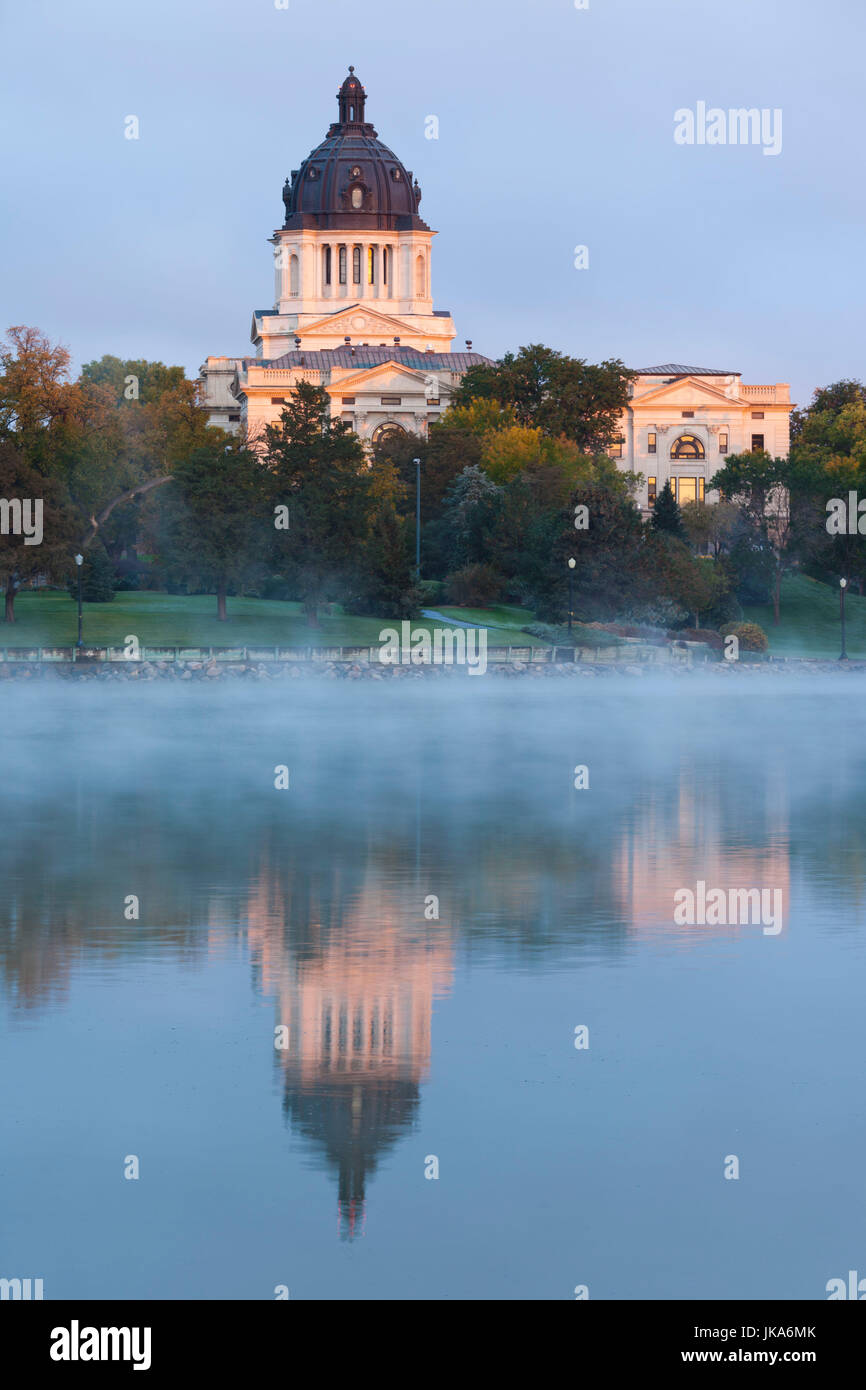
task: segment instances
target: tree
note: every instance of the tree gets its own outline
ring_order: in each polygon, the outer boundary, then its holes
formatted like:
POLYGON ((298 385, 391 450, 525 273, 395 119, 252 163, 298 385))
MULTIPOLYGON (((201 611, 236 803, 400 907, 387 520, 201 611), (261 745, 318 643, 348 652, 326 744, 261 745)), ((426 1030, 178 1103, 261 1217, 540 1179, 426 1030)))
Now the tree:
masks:
POLYGON ((801 526, 808 526, 808 506, 804 505, 802 490, 797 487, 797 466, 794 461, 771 457, 765 450, 729 456, 724 467, 715 474, 709 484, 738 506, 747 523, 771 550, 774 561, 773 603, 775 624, 780 621, 781 587, 782 575, 795 558, 795 543, 801 526))
POLYGON ((328 399, 325 391, 302 381, 282 413, 280 424, 265 427, 265 461, 271 475, 273 502, 289 507, 290 530, 278 533, 283 546, 276 568, 296 584, 311 626, 318 626, 318 612, 327 598, 353 594, 359 587, 359 558, 371 521, 371 480, 362 443, 344 421, 328 418, 328 399))
POLYGON ((583 359, 572 358, 537 343, 520 349, 517 354, 509 353, 491 367, 481 364, 469 368, 452 399, 452 406, 463 407, 478 399, 497 401, 503 409, 512 408, 518 423, 554 436, 564 436, 576 443, 581 452, 592 453, 604 450, 617 436, 620 417, 627 404, 629 384, 635 377, 619 360, 607 360, 599 364, 589 364, 583 359))
POLYGON ((651 526, 655 531, 664 533, 685 541, 687 535, 680 509, 674 497, 669 481, 666 481, 663 488, 657 495, 653 507, 651 521, 651 526))
POLYGON ((256 454, 242 445, 228 446, 211 442, 174 464, 173 479, 163 497, 165 504, 163 552, 169 572, 206 586, 216 593, 218 620, 227 621, 226 599, 229 587, 240 587, 260 570, 275 520, 269 503, 266 474, 256 454))
POLYGON ((5 590, 5 622, 15 623, 15 597, 20 584, 39 575, 50 577, 62 575, 72 562, 77 532, 76 516, 61 485, 55 479, 47 478, 27 463, 11 441, 0 439, 0 497, 3 501, 5 532, 0 529, 0 578, 5 590))
MULTIPOLYGON (((112 602, 115 596, 114 575, 114 567, 104 548, 95 547, 84 554, 83 560, 80 570, 81 596, 84 602, 93 603, 112 602)), ((77 599, 79 578, 77 573, 70 572, 67 578, 67 591, 73 599, 77 599)))
POLYGON ((732 543, 739 529, 739 511, 733 504, 722 499, 715 504, 704 501, 687 502, 681 509, 682 521, 689 540, 698 551, 709 550, 717 559, 724 549, 732 543))

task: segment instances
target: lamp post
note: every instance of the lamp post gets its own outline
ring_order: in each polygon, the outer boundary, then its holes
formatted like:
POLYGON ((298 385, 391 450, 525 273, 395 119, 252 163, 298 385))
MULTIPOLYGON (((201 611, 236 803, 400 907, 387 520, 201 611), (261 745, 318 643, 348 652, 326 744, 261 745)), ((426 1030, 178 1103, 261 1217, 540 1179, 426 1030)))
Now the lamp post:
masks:
POLYGON ((573 573, 576 563, 575 558, 569 558, 568 563, 568 582, 569 586, 568 597, 568 630, 570 636, 572 632, 573 600, 573 573))
POLYGON ((413 461, 416 467, 416 560, 415 564, 416 572, 416 581, 420 581, 420 535, 421 513, 421 459, 416 457, 413 461))
POLYGON ((83 646, 82 631, 82 596, 81 569, 84 557, 81 553, 77 553, 74 558, 77 567, 78 613, 78 637, 77 646, 79 649, 83 646))
POLYGON ((839 582, 840 584, 840 603, 841 633, 842 649, 839 660, 848 660, 846 645, 845 604, 845 595, 848 582, 846 578, 841 578, 839 582))

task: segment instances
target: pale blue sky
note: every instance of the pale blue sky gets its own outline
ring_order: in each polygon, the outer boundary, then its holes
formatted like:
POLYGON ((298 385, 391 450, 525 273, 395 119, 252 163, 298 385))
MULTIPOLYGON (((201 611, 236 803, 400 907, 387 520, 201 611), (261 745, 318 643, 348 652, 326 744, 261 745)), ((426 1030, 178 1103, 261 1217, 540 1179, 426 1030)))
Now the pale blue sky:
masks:
POLYGON ((440 233, 434 245, 433 288, 437 306, 453 311, 459 336, 490 356, 535 340, 593 360, 616 355, 635 367, 670 361, 740 370, 752 382, 790 380, 795 400, 806 401, 814 387, 846 375, 866 377, 863 166, 865 7, 861 0, 592 0, 586 12, 569 0, 435 0, 293 0, 281 11, 269 0, 5 0, 0 27, 4 61, 0 324, 33 323, 70 346, 77 364, 106 352, 182 363, 193 374, 208 353, 248 353, 251 311, 273 303, 270 234, 282 221, 281 186, 334 120, 337 88, 351 62, 368 90, 368 117, 423 186, 422 216, 440 233), (783 109, 783 146, 777 158, 757 147, 680 147, 673 141, 674 111, 697 104, 783 109), (129 113, 140 118, 141 140, 126 141, 122 124, 129 113), (573 269, 575 244, 590 248, 590 269, 573 269), (425 117, 439 116, 440 139, 425 140, 425 117))

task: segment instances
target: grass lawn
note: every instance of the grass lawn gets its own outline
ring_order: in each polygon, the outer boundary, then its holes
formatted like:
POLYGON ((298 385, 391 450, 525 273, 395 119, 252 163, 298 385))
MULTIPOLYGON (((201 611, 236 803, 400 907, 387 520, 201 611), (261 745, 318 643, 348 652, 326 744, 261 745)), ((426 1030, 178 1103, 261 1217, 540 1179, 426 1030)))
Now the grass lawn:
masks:
MULTIPOLYGON (((774 627, 772 605, 751 605, 744 609, 745 619, 759 623, 767 634, 772 654, 784 656, 838 657, 841 650, 839 589, 801 575, 795 575, 783 579, 781 596, 780 623, 774 627)), ((866 659, 866 599, 848 590, 845 601, 846 617, 847 651, 852 658, 866 659)))
MULTIPOLYGON (((381 630, 397 625, 393 620, 343 615, 336 605, 332 615, 321 615, 321 628, 308 628, 300 603, 250 598, 228 598, 228 622, 218 622, 214 596, 183 596, 144 591, 119 593, 110 604, 84 604, 84 643, 94 646, 122 646, 126 635, 135 635, 142 646, 378 646, 381 630)), ((23 591, 16 600, 14 625, 0 624, 0 647, 71 646, 77 641, 77 605, 65 592, 23 591)), ((517 631, 520 622, 510 618, 507 626, 488 627, 488 645, 544 646, 543 642, 517 631)), ((522 609, 447 610, 447 614, 467 622, 498 623, 507 615, 521 614, 520 621, 532 619, 522 609)), ((413 620, 412 627, 433 630, 442 623, 424 619, 413 620)))

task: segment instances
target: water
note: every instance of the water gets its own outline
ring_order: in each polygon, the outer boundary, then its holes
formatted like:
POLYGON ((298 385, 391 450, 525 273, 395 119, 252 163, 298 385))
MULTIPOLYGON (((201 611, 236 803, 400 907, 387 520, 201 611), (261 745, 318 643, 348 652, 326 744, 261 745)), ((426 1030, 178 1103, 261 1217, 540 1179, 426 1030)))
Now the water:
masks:
POLYGON ((43 1278, 46 1298, 272 1299, 283 1284, 293 1298, 571 1299, 582 1284, 593 1298, 825 1298, 826 1281, 866 1267, 864 1071, 864 705, 848 682, 719 684, 698 676, 683 681, 499 682, 201 687, 8 687, 4 688, 0 953, 0 1276, 43 1278), (785 922, 776 936, 756 926, 675 926, 674 893, 695 884, 782 889, 785 922), (574 790, 575 765, 589 766, 590 789, 574 790), (276 766, 289 767, 289 790, 274 788, 276 766), (578 1026, 589 1028, 589 1048, 574 1047, 578 1026), (138 1157, 140 1178, 124 1178, 129 1156, 138 1157), (739 1179, 724 1178, 730 1155, 739 1159, 739 1179))

